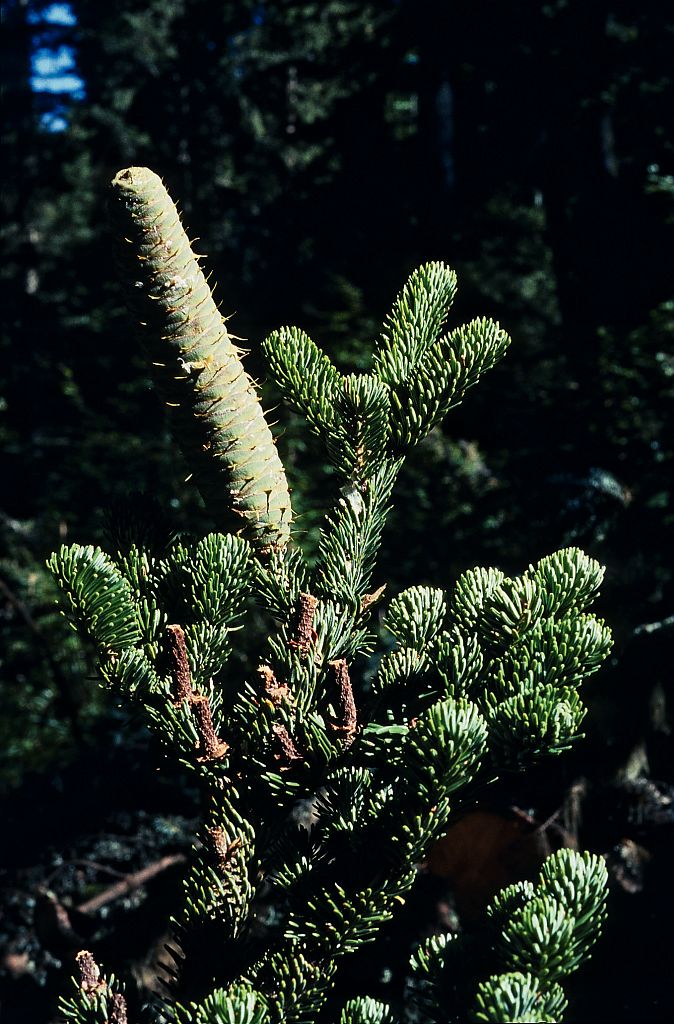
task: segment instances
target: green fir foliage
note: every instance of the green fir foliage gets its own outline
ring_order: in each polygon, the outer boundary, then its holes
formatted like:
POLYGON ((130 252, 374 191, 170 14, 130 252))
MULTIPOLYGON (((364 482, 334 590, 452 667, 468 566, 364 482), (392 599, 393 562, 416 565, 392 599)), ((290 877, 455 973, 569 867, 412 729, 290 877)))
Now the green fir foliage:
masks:
POLYGON ((429 1024, 449 1020, 508 1024, 512 1022, 554 1022, 562 1020, 567 1001, 560 983, 587 959, 604 923, 608 873, 602 858, 564 848, 545 861, 537 883, 519 882, 498 893, 488 909, 488 926, 475 945, 459 934, 429 937, 416 951, 411 962, 414 1010, 429 1024), (493 971, 471 990, 465 984, 465 977, 473 977, 476 962, 482 972, 493 971))
MULTIPOLYGON (((378 643, 371 612, 384 593, 375 569, 393 488, 405 456, 504 352, 509 340, 497 324, 482 318, 440 337, 456 288, 455 273, 441 263, 429 264, 412 274, 387 318, 372 370, 343 376, 300 329, 284 328, 270 335, 264 346, 269 368, 284 399, 320 438, 334 472, 315 564, 309 563, 291 532, 284 473, 264 417, 163 186, 150 171, 133 167, 115 177, 115 192, 134 257, 127 268, 129 294, 140 274, 149 360, 161 363, 157 381, 176 406, 176 442, 195 463, 196 480, 215 520, 229 529, 198 537, 152 534, 142 516, 125 515, 111 533, 113 556, 93 547, 64 547, 48 564, 63 594, 63 613, 97 651, 103 681, 138 713, 204 794, 204 819, 184 881, 184 901, 172 924, 177 945, 173 1011, 176 1024, 312 1024, 327 999, 344 958, 371 942, 409 894, 420 862, 475 784, 567 749, 580 733, 584 709, 578 689, 609 653, 611 632, 587 610, 600 586, 602 569, 575 547, 559 551, 511 579, 495 568, 474 568, 440 587, 414 585, 390 600, 383 619, 387 633, 366 687, 361 672, 378 643), (227 664, 253 602, 268 619, 268 635, 251 660, 242 686, 227 664), (260 907, 273 894, 274 926, 259 928, 260 907)), ((547 862, 537 887, 519 887, 497 899, 490 919, 495 975, 475 978, 469 1008, 474 1020, 558 1020, 564 1004, 557 982, 587 958, 602 917, 606 869, 594 858, 564 852, 547 862)), ((448 938, 432 939, 415 955, 416 995, 428 1020, 441 1020, 456 943, 448 938)), ((65 1020, 90 1024, 123 1011, 107 1008, 113 987, 89 961, 76 996, 60 1005, 65 1020)), ((390 1024, 390 1008, 363 995, 342 1008, 339 1024, 390 1024)))
POLYGON ((386 1004, 377 1001, 368 997, 349 1000, 343 1009, 338 1024, 389 1024, 392 1020, 390 1009, 386 1004))

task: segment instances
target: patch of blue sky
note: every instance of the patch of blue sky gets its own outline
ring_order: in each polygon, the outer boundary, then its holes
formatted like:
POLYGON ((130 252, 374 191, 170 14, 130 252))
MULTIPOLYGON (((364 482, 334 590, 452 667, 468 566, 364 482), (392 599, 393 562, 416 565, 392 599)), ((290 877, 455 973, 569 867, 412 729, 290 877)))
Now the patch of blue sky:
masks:
POLYGON ((66 3, 53 3, 38 11, 29 11, 28 16, 28 22, 35 24, 41 24, 45 23, 55 25, 71 26, 75 24, 76 20, 70 4, 66 3))
MULTIPOLYGON (((40 46, 41 33, 36 36, 36 45, 31 56, 31 86, 35 93, 54 96, 56 104, 53 109, 43 112, 40 118, 41 127, 48 132, 63 132, 67 127, 67 112, 62 102, 55 98, 67 96, 69 100, 79 101, 85 99, 85 83, 78 73, 73 48, 65 44, 48 46, 40 46)), ((76 19, 70 3, 56 2, 47 5, 38 10, 28 10, 28 22, 38 26, 60 28, 68 28, 76 25, 76 19)))
POLYGON ((56 49, 44 48, 37 48, 32 55, 32 67, 31 86, 35 92, 68 93, 75 99, 80 99, 84 97, 84 82, 77 72, 72 48, 65 46, 60 46, 56 49))
POLYGON ((45 131, 54 133, 66 131, 68 124, 67 120, 61 113, 49 113, 49 112, 42 115, 41 120, 41 126, 45 131))

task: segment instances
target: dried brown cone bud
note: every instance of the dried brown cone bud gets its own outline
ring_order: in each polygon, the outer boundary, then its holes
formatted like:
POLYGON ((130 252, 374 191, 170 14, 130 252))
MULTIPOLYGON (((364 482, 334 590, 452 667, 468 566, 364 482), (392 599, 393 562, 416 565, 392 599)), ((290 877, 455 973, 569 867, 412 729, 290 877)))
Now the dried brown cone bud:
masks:
POLYGON ((347 663, 343 658, 329 662, 328 666, 329 672, 328 678, 329 694, 334 704, 335 710, 335 720, 332 724, 332 730, 341 734, 346 743, 351 743, 358 729, 357 711, 347 663))

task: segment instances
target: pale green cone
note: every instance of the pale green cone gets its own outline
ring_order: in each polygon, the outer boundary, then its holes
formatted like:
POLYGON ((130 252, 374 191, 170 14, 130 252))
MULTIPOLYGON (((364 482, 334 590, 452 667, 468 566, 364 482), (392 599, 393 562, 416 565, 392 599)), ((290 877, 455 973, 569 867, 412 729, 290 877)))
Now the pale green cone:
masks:
POLYGON ((116 219, 128 244, 129 266, 147 346, 159 388, 172 411, 174 432, 209 511, 221 529, 240 529, 261 554, 280 549, 288 543, 292 514, 286 476, 254 385, 245 370, 181 224, 179 214, 160 178, 148 168, 132 167, 120 171, 112 181, 116 219))

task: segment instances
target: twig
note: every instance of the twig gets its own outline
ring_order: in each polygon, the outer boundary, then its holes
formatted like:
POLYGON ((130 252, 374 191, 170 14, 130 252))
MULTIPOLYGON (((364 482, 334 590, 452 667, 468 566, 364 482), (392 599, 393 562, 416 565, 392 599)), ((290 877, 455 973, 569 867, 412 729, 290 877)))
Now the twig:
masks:
POLYGON ((115 877, 120 878, 126 877, 126 873, 119 871, 108 866, 88 859, 74 859, 64 861, 55 868, 44 880, 48 886, 61 872, 69 867, 85 867, 95 871, 106 873, 115 877))
POLYGON ((674 615, 670 615, 658 621, 639 625, 634 628, 633 635, 648 635, 674 626, 674 615))
POLYGON ((168 855, 138 871, 126 876, 91 899, 81 904, 76 908, 78 912, 86 914, 93 914, 104 906, 144 885, 153 878, 173 866, 185 863, 187 859, 184 854, 178 853, 168 855))

